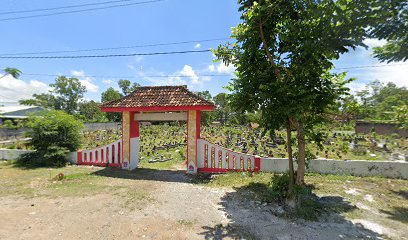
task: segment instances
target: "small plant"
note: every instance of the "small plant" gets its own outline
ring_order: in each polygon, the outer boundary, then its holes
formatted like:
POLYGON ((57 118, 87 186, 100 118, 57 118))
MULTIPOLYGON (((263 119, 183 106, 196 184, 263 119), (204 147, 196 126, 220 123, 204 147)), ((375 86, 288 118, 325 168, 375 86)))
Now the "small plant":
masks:
POLYGON ((56 167, 64 166, 66 162, 66 157, 67 153, 75 151, 80 147, 82 138, 81 135, 81 131, 83 127, 83 123, 77 120, 73 116, 61 111, 51 111, 40 117, 32 117, 29 121, 28 125, 32 130, 26 134, 32 139, 28 144, 36 151, 22 155, 18 160, 17 164, 24 166, 38 167, 43 166, 58 166, 56 167))

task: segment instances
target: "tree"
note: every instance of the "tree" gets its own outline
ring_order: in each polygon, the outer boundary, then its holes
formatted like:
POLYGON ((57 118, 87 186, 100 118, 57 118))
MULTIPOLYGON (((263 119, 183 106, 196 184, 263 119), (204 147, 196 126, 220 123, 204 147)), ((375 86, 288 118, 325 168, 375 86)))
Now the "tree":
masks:
POLYGON ((383 4, 380 9, 382 13, 380 20, 373 28, 371 32, 371 36, 375 38, 388 40, 386 44, 382 46, 374 48, 374 56, 378 58, 381 62, 406 61, 408 60, 408 2, 406 1, 390 0, 392 1, 386 1, 393 5, 383 4))
POLYGON ((70 114, 75 113, 78 109, 78 103, 83 97, 83 95, 86 91, 86 87, 80 84, 79 79, 75 78, 68 78, 64 76, 59 76, 53 84, 49 84, 52 89, 50 92, 53 97, 54 95, 54 110, 62 110, 70 114))
MULTIPOLYGON (((115 90, 113 87, 111 87, 106 90, 106 91, 102 93, 101 98, 102 103, 105 103, 110 101, 115 100, 122 98, 122 96, 119 91, 115 90)), ((107 113, 106 115, 109 121, 118 122, 116 121, 121 121, 122 117, 121 118, 121 113, 107 113)))
POLYGON ((228 94, 226 93, 219 93, 214 97, 214 101, 217 108, 216 108, 215 112, 217 119, 221 124, 225 124, 227 121, 231 113, 231 109, 228 98, 228 94))
POLYGON ((79 149, 82 139, 81 132, 83 128, 83 123, 72 116, 62 111, 49 111, 43 116, 30 117, 28 125, 31 129, 26 135, 31 138, 29 145, 36 151, 33 153, 29 153, 22 156, 18 161, 20 165, 41 166, 63 166, 66 162, 66 156, 69 152, 73 152, 79 149))
POLYGON ((377 80, 371 82, 367 84, 366 89, 356 94, 359 97, 362 104, 362 117, 365 118, 379 120, 394 120, 395 110, 398 108, 408 104, 408 89, 405 87, 399 87, 395 84, 390 82, 385 84, 377 80))
POLYGON ((89 122, 101 122, 105 120, 105 114, 101 111, 100 106, 100 104, 92 100, 90 101, 84 102, 79 104, 79 114, 85 118, 83 119, 89 122))
POLYGON ((296 184, 301 187, 304 183, 305 161, 306 151, 305 134, 312 131, 315 124, 321 122, 327 108, 338 100, 340 95, 346 93, 344 74, 336 74, 329 72, 333 66, 332 61, 348 50, 362 44, 366 31, 367 26, 365 13, 370 9, 364 1, 307 1, 293 0, 289 1, 269 0, 260 1, 246 0, 239 0, 242 22, 233 28, 232 37, 236 39, 235 43, 218 47, 213 53, 227 65, 234 64, 237 70, 236 76, 229 87, 232 94, 232 100, 235 107, 244 111, 261 111, 261 125, 271 131, 284 127, 287 131, 287 150, 289 157, 290 180, 289 184, 291 191, 294 177, 293 162, 293 152, 291 142, 292 129, 297 131, 298 161, 296 184), (361 12, 354 11, 357 7, 361 12))
POLYGON ((207 90, 206 91, 196 92, 194 93, 197 95, 200 97, 201 97, 209 101, 212 101, 212 97, 210 92, 207 90))
POLYGON ((21 71, 15 68, 8 67, 4 69, 3 68, 4 75, 0 77, 0 79, 8 75, 12 76, 13 78, 18 79, 22 73, 21 71))
POLYGON ((395 119, 400 123, 402 128, 404 129, 408 129, 408 104, 402 106, 396 107, 395 112, 395 119))
POLYGON ((118 84, 122 91, 123 95, 128 95, 139 87, 140 87, 140 84, 136 83, 134 83, 132 84, 129 80, 125 80, 121 79, 122 80, 119 80, 118 84))
POLYGON ((55 83, 51 83, 49 86, 52 88, 49 93, 39 94, 34 94, 33 99, 23 100, 20 101, 20 104, 41 106, 45 108, 50 108, 56 110, 61 110, 69 114, 74 114, 78 109, 78 104, 83 97, 83 95, 86 91, 86 88, 80 83, 79 79, 75 78, 68 78, 64 76, 60 76, 56 78, 55 83))
MULTIPOLYGON (((201 122, 202 124, 207 126, 213 122, 215 117, 213 112, 201 112, 201 122)), ((196 92, 194 93, 200 97, 204 98, 205 100, 212 101, 212 97, 209 91, 208 90, 200 92, 196 92)))

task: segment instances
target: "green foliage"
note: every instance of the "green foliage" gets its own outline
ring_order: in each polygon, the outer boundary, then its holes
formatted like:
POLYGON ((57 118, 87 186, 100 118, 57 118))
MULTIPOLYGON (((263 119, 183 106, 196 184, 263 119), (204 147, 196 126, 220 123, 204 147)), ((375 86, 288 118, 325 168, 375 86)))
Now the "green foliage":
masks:
POLYGON ((121 89, 124 96, 128 95, 139 87, 140 87, 140 84, 137 83, 133 83, 132 85, 131 81, 122 79, 120 80, 119 80, 118 84, 121 89))
POLYGON ((36 152, 23 155, 19 160, 20 164, 35 166, 63 166, 66 162, 66 154, 75 151, 80 147, 82 139, 81 132, 83 128, 83 123, 77 120, 72 116, 62 111, 51 111, 39 117, 31 117, 28 124, 31 129, 26 136, 32 138, 28 145, 32 147, 36 152))
POLYGON ((407 1, 401 1, 395 0, 393 1, 384 1, 380 9, 381 13, 381 18, 379 18, 379 21, 375 26, 370 35, 375 38, 388 40, 386 44, 382 46, 374 48, 374 56, 378 58, 381 62, 388 61, 386 62, 401 61, 408 61, 408 29, 407 25, 408 21, 408 5, 407 1))
POLYGON ((406 104, 395 108, 395 119, 400 123, 402 128, 407 129, 408 129, 408 104, 406 104))
MULTIPOLYGON (((357 95, 360 99, 362 109, 361 116, 362 118, 378 120, 395 120, 398 114, 398 109, 403 109, 404 105, 408 105, 408 89, 405 87, 397 87, 394 83, 390 83, 384 84, 377 80, 372 82, 367 85, 365 90, 358 92, 357 95)), ((403 119, 397 119, 398 121, 403 119)))
POLYGON ((14 128, 14 126, 15 126, 11 120, 6 120, 2 123, 2 127, 5 128, 14 128))
POLYGON ((22 73, 21 71, 15 68, 8 67, 2 70, 6 73, 5 74, 4 76, 1 77, 3 77, 7 75, 11 75, 13 78, 18 79, 22 73))
POLYGON ((102 122, 107 120, 105 115, 106 114, 102 112, 98 103, 92 100, 91 101, 85 102, 79 104, 79 115, 83 117, 85 121, 90 122, 102 122))
POLYGON ((51 89, 49 93, 41 94, 34 94, 33 99, 23 100, 20 101, 20 104, 27 105, 31 105, 40 106, 46 109, 62 110, 63 111, 70 114, 74 114, 78 109, 78 102, 83 98, 83 94, 87 91, 86 90, 85 86, 81 85, 79 79, 75 78, 69 78, 65 76, 60 76, 56 78, 55 82, 50 84, 51 89))
MULTIPOLYGON (((122 98, 123 97, 121 93, 113 88, 114 87, 110 87, 104 92, 102 92, 101 99, 102 103, 104 103, 122 98)), ((121 113, 107 113, 106 115, 109 121, 118 122, 116 121, 121 121, 122 117, 121 118, 121 113)))
POLYGON ((296 129, 298 134, 299 162, 297 183, 302 184, 305 155, 304 129, 312 129, 316 123, 321 123, 329 109, 348 90, 344 85, 351 80, 345 80, 345 74, 335 74, 330 71, 333 67, 332 61, 338 59, 340 55, 357 46, 362 46, 368 24, 363 21, 362 13, 369 10, 370 6, 360 1, 302 1, 298 0, 288 1, 264 0, 266 1, 240 0, 241 22, 233 29, 232 38, 236 39, 235 43, 218 47, 213 53, 227 65, 233 64, 236 68, 236 77, 228 88, 232 93, 232 103, 234 107, 242 112, 252 112, 259 111, 261 115, 260 123, 267 130, 277 130, 281 128, 296 129), (354 11, 358 7, 361 12, 354 11))

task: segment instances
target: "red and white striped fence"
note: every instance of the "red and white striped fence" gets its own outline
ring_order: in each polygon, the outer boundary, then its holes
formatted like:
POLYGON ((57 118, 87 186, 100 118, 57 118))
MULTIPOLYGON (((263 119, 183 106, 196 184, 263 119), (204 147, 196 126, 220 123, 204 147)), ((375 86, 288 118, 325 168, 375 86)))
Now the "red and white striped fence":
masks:
POLYGON ((114 142, 114 143, 94 149, 90 150, 82 150, 77 152, 77 164, 80 165, 106 166, 117 167, 122 167, 122 148, 121 143, 122 145, 122 140, 118 140, 114 142))
POLYGON ((259 156, 250 155, 248 154, 235 152, 231 150, 227 149, 203 139, 198 139, 197 149, 198 171, 201 172, 209 172, 214 173, 221 172, 238 171, 259 172, 261 159, 259 156))

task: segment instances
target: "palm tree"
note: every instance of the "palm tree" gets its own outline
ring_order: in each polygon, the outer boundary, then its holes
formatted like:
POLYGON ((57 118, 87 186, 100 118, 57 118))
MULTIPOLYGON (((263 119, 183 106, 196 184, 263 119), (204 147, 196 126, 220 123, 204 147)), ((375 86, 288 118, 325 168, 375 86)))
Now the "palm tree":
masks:
POLYGON ((4 75, 0 77, 0 79, 8 75, 10 75, 15 78, 17 79, 22 73, 21 71, 15 68, 12 68, 8 67, 2 70, 4 71, 2 72, 6 72, 5 73, 4 75))

